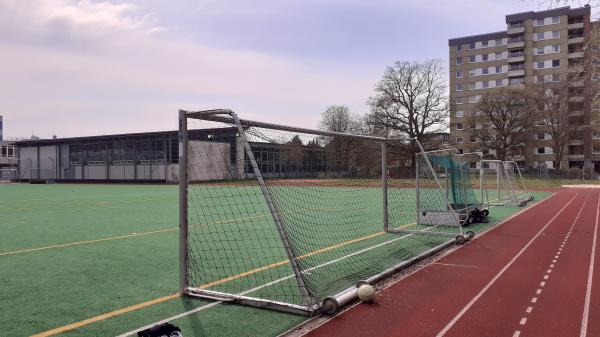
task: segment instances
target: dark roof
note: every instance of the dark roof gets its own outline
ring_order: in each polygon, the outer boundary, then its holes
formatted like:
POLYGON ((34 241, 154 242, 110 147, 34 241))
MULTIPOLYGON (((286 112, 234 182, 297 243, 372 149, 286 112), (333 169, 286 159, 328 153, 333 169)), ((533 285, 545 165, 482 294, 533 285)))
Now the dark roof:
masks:
POLYGON ((507 37, 507 31, 500 31, 496 32, 489 33, 476 35, 462 37, 450 39, 448 40, 449 46, 453 46, 461 44, 468 44, 472 42, 487 40, 495 40, 495 39, 507 37))
POLYGON ((524 12, 506 15, 506 22, 508 23, 517 21, 521 21, 529 19, 535 19, 542 18, 550 16, 571 15, 590 15, 591 10, 588 4, 586 6, 578 8, 571 9, 570 6, 563 7, 542 11, 537 12, 533 11, 524 12))
MULTIPOLYGON (((524 12, 506 15, 506 21, 507 23, 532 19, 542 18, 550 16, 565 15, 590 15, 591 11, 589 4, 583 7, 571 9, 569 6, 537 12, 533 11, 524 12)), ((455 38, 448 40, 449 46, 455 46, 461 44, 469 44, 469 43, 506 37, 508 33, 505 31, 489 33, 455 38)))
MULTIPOLYGON (((59 144, 79 142, 86 142, 101 141, 114 140, 137 139, 144 138, 167 137, 176 137, 178 134, 178 130, 173 130, 171 131, 165 131, 143 132, 136 133, 116 134, 92 136, 74 137, 49 139, 23 140, 15 143, 19 146, 55 145, 59 144)), ((209 133, 213 132, 216 133, 220 132, 224 133, 237 132, 237 128, 232 127, 226 128, 217 128, 197 130, 190 130, 189 133, 198 133, 196 132, 209 133)))

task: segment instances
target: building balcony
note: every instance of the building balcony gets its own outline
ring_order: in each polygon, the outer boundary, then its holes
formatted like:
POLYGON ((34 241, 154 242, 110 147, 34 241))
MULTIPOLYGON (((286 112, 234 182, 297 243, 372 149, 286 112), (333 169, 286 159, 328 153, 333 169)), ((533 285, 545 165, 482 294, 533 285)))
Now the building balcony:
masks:
POLYGON ((507 32, 507 34, 511 35, 524 33, 525 31, 525 27, 523 26, 519 27, 508 27, 507 32))
POLYGON ((525 84, 523 83, 518 83, 514 84, 509 84, 509 87, 515 89, 523 89, 525 88, 525 84))
POLYGON ((570 102, 583 102, 585 99, 585 97, 581 96, 571 96, 573 97, 569 97, 568 100, 570 102))
POLYGON ((580 87, 584 86, 584 81, 582 80, 578 80, 580 81, 573 81, 569 83, 569 87, 580 87))
POLYGON ((569 154, 568 157, 568 159, 584 159, 584 154, 569 154))
POLYGON ((568 24, 568 29, 574 29, 583 28, 584 26, 583 22, 578 22, 580 23, 572 23, 568 24))
POLYGON ((523 62, 525 61, 525 58, 522 54, 521 56, 517 56, 511 57, 508 58, 508 63, 512 63, 523 62))
POLYGON ((584 114, 584 112, 580 110, 573 110, 575 111, 570 111, 568 114, 568 116, 583 116, 584 114))
POLYGON ((519 70, 514 70, 508 71, 508 77, 515 77, 524 76, 525 74, 525 70, 523 69, 517 69, 519 70))
POLYGON ((574 52, 568 53, 568 58, 582 58, 584 55, 585 54, 581 51, 577 51, 579 52, 574 52))
POLYGON ((568 145, 582 145, 584 144, 584 140, 569 140, 568 143, 568 145))
POLYGON ((584 37, 573 37, 568 39, 568 44, 584 43, 584 37))
POLYGON ((517 42, 509 42, 507 48, 509 49, 524 48, 525 44, 525 42, 524 41, 521 41, 517 42))

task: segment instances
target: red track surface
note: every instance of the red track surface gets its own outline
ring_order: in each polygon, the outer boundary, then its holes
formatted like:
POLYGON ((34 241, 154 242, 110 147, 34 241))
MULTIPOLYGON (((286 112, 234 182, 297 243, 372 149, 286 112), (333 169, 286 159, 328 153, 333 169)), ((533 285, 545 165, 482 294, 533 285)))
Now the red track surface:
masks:
MULTIPOLYGON (((542 336, 546 337, 581 336, 587 290, 594 233, 597 222, 597 210, 600 203, 600 190, 586 189, 562 189, 555 195, 463 247, 395 284, 379 294, 375 304, 360 304, 310 332, 307 336, 405 336, 409 337, 430 336, 491 337, 542 336)), ((600 337, 600 247, 596 247, 596 254, 587 328, 583 329, 588 337, 600 337)))

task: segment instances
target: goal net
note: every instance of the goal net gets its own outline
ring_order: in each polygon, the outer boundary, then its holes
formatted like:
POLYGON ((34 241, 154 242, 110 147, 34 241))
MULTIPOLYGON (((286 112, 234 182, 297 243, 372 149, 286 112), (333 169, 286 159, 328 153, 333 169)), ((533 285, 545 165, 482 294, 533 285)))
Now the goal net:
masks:
POLYGON ((243 120, 228 109, 196 112, 180 111, 180 163, 181 289, 186 294, 300 313, 328 311, 355 295, 358 282, 373 282, 395 270, 446 246, 457 236, 465 239, 460 225, 426 156, 414 156, 415 142, 321 131, 243 120), (418 210, 418 206, 427 210, 426 214, 418 210))
POLYGON ((16 169, 14 168, 1 168, 0 171, 0 182, 8 182, 17 181, 18 179, 18 173, 16 169))
POLYGON ((490 205, 523 206, 529 201, 533 200, 533 195, 527 191, 519 168, 516 162, 512 161, 488 160, 484 160, 485 184, 490 190, 494 190, 495 193, 488 197, 488 202, 490 205))

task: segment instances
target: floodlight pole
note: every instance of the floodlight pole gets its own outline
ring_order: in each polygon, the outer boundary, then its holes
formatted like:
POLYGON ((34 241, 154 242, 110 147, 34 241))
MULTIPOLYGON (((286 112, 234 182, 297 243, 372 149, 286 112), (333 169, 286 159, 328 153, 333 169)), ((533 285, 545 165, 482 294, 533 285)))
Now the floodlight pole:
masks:
POLYGON ((188 207, 188 173, 187 169, 188 153, 187 116, 185 111, 179 110, 179 135, 178 133, 179 151, 178 155, 179 157, 179 291, 183 294, 187 292, 188 282, 188 274, 187 270, 188 266, 188 207))

